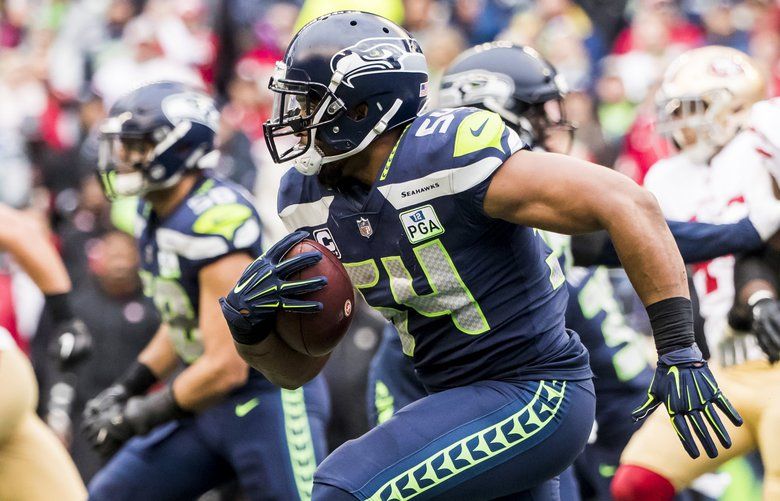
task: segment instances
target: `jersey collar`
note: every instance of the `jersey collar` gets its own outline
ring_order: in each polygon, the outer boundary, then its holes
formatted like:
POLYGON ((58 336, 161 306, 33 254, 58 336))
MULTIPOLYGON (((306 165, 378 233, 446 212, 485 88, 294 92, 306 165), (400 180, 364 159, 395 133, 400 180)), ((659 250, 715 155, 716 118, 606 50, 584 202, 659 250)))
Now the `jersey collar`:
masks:
MULTIPOLYGON (((409 128, 408 124, 399 137, 392 149, 387 159, 384 167, 378 173, 368 193, 359 206, 352 205, 351 210, 347 211, 341 218, 350 218, 357 215, 374 216, 380 212, 387 200, 378 187, 384 185, 391 171, 397 152, 409 128)), ((346 197, 348 202, 354 200, 350 197, 346 197)))

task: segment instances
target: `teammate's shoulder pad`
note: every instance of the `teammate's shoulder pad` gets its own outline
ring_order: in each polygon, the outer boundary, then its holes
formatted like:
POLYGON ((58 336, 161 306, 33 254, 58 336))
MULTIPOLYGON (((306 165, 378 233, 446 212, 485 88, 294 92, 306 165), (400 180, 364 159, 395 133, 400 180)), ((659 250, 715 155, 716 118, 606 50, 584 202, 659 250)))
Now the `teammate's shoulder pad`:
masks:
POLYGON ((242 188, 230 182, 209 177, 186 201, 184 210, 180 210, 168 226, 157 231, 158 243, 186 258, 195 260, 212 258, 239 249, 250 248, 258 242, 261 234, 259 217, 253 205, 251 195, 242 188))
POLYGON ((220 235, 228 241, 235 240, 237 232, 246 222, 258 220, 251 195, 242 188, 229 181, 214 179, 210 179, 186 202, 195 215, 191 228, 192 233, 196 235, 220 235))

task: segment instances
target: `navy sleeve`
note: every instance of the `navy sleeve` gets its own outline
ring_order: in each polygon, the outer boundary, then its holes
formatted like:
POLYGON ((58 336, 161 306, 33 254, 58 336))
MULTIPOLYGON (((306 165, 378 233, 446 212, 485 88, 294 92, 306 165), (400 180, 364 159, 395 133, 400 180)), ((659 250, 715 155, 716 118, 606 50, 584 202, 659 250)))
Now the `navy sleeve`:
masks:
MULTIPOLYGON (((747 217, 735 223, 725 224, 714 224, 695 222, 667 221, 684 261, 689 264, 710 260, 721 256, 752 251, 762 247, 763 243, 758 233, 747 217)), ((621 266, 614 246, 609 238, 584 237, 591 240, 589 244, 579 237, 574 237, 573 244, 573 251, 575 264, 581 266, 600 265, 621 266), (602 247, 594 252, 593 241, 602 247)))

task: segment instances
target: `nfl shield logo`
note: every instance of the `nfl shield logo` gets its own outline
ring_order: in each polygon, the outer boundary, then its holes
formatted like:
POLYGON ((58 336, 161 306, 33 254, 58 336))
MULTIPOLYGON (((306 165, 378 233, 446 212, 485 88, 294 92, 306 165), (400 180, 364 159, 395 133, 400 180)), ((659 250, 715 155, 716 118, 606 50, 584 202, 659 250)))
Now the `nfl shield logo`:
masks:
POLYGON ((361 235, 366 238, 370 238, 373 234, 373 230, 371 225, 369 221, 365 218, 361 218, 356 221, 361 235))

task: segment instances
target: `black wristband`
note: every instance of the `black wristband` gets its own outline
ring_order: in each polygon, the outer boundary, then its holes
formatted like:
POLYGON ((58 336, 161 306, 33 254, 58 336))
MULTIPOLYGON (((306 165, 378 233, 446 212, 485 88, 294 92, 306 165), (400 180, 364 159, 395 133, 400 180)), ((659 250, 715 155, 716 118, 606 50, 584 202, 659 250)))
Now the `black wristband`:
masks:
POLYGON ((660 356, 676 349, 691 347, 695 342, 693 327, 693 318, 691 300, 683 297, 675 297, 662 300, 646 307, 654 337, 657 350, 660 356))
POLYGON ((139 395, 144 393, 159 380, 146 365, 140 362, 135 361, 116 382, 125 387, 129 396, 139 395))
POLYGON ((74 315, 71 308, 69 300, 69 293, 62 293, 58 294, 45 295, 45 304, 48 310, 51 314, 52 319, 56 325, 57 324, 73 319, 74 315))
POLYGON ((167 422, 189 416, 191 413, 181 408, 175 399, 171 385, 167 385, 165 388, 145 397, 138 397, 130 400, 125 408, 124 416, 137 434, 146 434, 154 428, 167 422))

